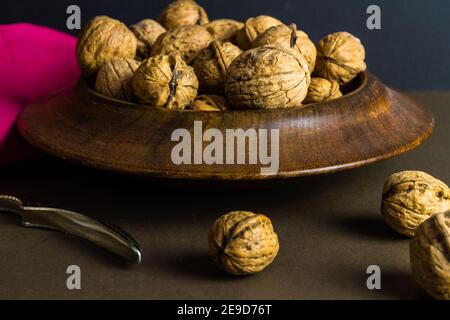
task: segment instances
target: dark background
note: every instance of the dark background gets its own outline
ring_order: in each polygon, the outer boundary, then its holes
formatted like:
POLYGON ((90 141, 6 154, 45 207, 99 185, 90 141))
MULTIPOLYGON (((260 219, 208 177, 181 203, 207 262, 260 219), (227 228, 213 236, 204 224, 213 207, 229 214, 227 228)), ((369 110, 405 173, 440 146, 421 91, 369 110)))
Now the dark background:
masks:
MULTIPOLYGON (((199 4, 205 7, 211 19, 228 18, 244 20, 248 17, 263 14, 273 15, 286 23, 296 22, 300 28, 307 32, 312 40, 317 41, 323 36, 331 32, 344 30, 352 33, 362 39, 367 51, 367 60, 370 70, 388 84, 404 90, 450 90, 450 0, 340 0, 304 0, 300 1, 276 0, 198 0, 199 4), (381 6, 382 30, 368 30, 366 26, 366 9, 371 3, 381 6)), ((121 1, 99 0, 87 0, 35 1, 16 0, 3 2, 0 11, 0 23, 10 23, 23 21, 46 25, 68 32, 66 28, 66 8, 73 3, 81 7, 83 23, 95 15, 105 14, 122 20, 129 25, 143 18, 156 18, 170 0, 131 0, 121 1)))

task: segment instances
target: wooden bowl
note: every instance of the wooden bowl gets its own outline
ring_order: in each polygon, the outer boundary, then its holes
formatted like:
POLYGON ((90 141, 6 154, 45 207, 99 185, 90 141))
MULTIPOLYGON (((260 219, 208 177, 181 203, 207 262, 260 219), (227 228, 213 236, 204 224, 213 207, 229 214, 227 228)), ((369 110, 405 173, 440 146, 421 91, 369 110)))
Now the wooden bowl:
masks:
POLYGON ((409 97, 385 86, 374 76, 369 73, 361 73, 346 90, 350 92, 343 97, 332 101, 288 109, 211 112, 197 111, 170 111, 123 102, 100 95, 81 81, 77 87, 47 100, 33 104, 24 109, 18 120, 18 127, 24 138, 36 148, 60 158, 91 167, 123 173, 155 177, 195 180, 251 180, 295 177, 333 172, 362 166, 398 155, 418 146, 431 135, 434 124, 434 116, 427 109, 409 97), (172 162, 171 153, 177 142, 170 139, 175 129, 184 128, 193 133, 194 121, 202 121, 203 131, 215 127, 225 134, 225 129, 279 129, 279 171, 261 172, 262 163, 248 164, 248 158, 244 164, 187 164, 177 165, 172 162))

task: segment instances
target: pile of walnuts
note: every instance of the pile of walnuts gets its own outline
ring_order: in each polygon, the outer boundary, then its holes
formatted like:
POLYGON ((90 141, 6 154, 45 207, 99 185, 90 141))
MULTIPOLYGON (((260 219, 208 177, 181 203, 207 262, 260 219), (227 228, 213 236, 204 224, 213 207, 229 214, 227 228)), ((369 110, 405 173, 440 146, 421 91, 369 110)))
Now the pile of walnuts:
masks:
POLYGON ((410 244, 410 261, 412 272, 417 283, 429 294, 436 299, 450 300, 450 188, 442 181, 422 171, 403 171, 391 175, 386 181, 383 188, 381 211, 388 225, 398 233, 407 237, 412 237, 410 244))
POLYGON ((95 17, 85 27, 80 35, 77 47, 77 58, 84 77, 96 79, 95 87, 98 92, 113 98, 169 109, 184 109, 210 111, 217 111, 229 109, 262 109, 287 108, 334 99, 342 96, 341 87, 354 79, 358 74, 366 69, 364 48, 359 39, 346 32, 338 32, 326 36, 315 46, 304 31, 298 30, 295 24, 287 25, 275 18, 263 15, 251 18, 244 22, 227 19, 210 20, 204 9, 191 0, 178 0, 169 4, 157 20, 145 19, 129 27, 117 20, 104 16, 95 17), (220 100, 220 107, 215 103, 220 100))

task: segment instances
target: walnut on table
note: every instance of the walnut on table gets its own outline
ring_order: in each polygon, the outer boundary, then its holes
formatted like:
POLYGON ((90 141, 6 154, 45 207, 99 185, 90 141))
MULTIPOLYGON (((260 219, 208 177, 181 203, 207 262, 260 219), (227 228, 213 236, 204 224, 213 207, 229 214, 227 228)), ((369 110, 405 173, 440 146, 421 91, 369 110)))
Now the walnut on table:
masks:
POLYGON ((412 271, 415 279, 420 286, 429 294, 436 299, 443 300, 450 300, 450 211, 434 215, 423 223, 419 228, 415 236, 410 243, 410 259, 412 271))
POLYGON ((259 272, 266 268, 275 258, 279 250, 279 244, 278 237, 269 218, 264 215, 245 211, 235 211, 222 216, 216 220, 210 230, 209 235, 209 253, 212 258, 220 268, 229 273, 235 275, 247 275, 259 272))
POLYGON ((450 210, 450 191, 447 185, 443 182, 421 171, 403 171, 390 176, 385 183, 383 189, 381 211, 388 225, 397 232, 403 235, 410 237, 414 236, 418 227, 427 219, 431 217, 432 215, 450 210))

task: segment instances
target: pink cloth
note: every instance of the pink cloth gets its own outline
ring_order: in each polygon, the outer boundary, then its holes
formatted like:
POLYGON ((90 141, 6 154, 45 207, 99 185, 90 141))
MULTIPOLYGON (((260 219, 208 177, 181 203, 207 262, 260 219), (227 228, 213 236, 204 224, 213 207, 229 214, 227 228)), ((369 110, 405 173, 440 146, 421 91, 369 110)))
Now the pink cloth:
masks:
POLYGON ((79 70, 75 56, 76 38, 67 34, 50 29, 46 27, 32 25, 24 23, 9 25, 0 25, 0 166, 13 163, 29 157, 34 153, 33 149, 19 138, 15 123, 17 116, 23 107, 36 100, 55 93, 62 89, 74 86, 79 76, 79 70))

